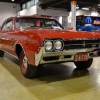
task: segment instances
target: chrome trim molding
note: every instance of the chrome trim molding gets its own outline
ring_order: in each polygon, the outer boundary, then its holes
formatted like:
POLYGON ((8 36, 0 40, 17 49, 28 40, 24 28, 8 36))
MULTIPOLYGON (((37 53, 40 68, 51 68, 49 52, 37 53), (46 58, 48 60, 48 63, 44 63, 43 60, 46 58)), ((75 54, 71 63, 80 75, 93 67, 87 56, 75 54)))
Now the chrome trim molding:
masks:
POLYGON ((65 50, 61 52, 50 52, 52 53, 45 52, 45 48, 43 47, 42 47, 37 55, 35 52, 35 65, 38 66, 40 64, 55 63, 60 62, 65 62, 74 61, 74 55, 79 52, 87 52, 88 53, 88 58, 94 58, 90 56, 89 55, 94 49, 90 48, 91 49, 80 49, 76 50, 78 49, 74 50, 65 50), (66 55, 71 55, 71 58, 61 58, 63 59, 59 58, 59 60, 48 61, 44 61, 43 58, 43 57, 47 57, 60 56, 58 57, 63 56, 68 56, 66 55))

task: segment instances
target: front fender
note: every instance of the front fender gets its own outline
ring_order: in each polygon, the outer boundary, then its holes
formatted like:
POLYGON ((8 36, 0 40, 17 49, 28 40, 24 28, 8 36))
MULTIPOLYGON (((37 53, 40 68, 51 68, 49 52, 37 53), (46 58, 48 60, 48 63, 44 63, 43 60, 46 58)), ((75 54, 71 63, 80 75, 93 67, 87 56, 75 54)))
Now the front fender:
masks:
POLYGON ((21 47, 26 56, 28 60, 28 63, 32 65, 35 65, 35 54, 34 50, 31 49, 30 44, 29 46, 27 42, 19 41, 17 41, 15 45, 15 52, 16 50, 16 46, 18 43, 21 47))

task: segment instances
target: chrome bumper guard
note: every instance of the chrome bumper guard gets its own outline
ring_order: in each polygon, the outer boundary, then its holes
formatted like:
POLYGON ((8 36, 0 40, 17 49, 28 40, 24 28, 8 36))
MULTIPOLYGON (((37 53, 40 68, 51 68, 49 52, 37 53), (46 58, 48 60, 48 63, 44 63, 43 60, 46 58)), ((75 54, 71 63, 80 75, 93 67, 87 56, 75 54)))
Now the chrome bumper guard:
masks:
POLYGON ((65 50, 61 52, 49 52, 51 53, 45 52, 45 50, 43 46, 40 50, 41 51, 37 54, 35 54, 35 65, 38 66, 39 64, 43 64, 54 63, 67 62, 74 61, 74 57, 76 53, 81 52, 87 52, 88 54, 88 58, 98 57, 97 56, 99 55, 91 51, 95 50, 91 48, 89 49, 80 49, 76 50, 78 49, 70 50, 65 50))

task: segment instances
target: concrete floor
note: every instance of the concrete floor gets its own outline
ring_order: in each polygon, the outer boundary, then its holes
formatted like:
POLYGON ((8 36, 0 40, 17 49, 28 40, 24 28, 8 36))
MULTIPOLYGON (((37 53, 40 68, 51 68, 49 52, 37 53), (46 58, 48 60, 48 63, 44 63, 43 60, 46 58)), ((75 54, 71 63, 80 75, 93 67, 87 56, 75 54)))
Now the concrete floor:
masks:
POLYGON ((6 54, 5 54, 4 58, 0 58, 0 100, 100 100, 100 58, 95 58, 93 63, 91 67, 87 70, 82 71, 78 71, 75 67, 73 63, 69 63, 61 64, 53 65, 55 64, 45 66, 40 68, 39 70, 36 78, 31 80, 27 79, 23 77, 20 71, 20 66, 19 68, 18 60, 6 54))

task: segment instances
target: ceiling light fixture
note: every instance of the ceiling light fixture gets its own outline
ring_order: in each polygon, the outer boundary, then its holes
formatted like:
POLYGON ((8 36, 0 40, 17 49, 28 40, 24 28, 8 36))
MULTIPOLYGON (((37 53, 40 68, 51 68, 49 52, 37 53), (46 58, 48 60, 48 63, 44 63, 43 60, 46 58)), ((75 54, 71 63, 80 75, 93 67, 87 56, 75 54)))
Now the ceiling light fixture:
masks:
POLYGON ((13 1, 15 0, 11 0, 13 1))
POLYGON ((76 9, 79 9, 79 6, 77 4, 76 9))
POLYGON ((97 5, 100 6, 100 4, 97 5))
POLYGON ((89 10, 89 8, 83 7, 85 8, 81 8, 84 10, 89 10))
POLYGON ((77 6, 76 9, 79 9, 79 6, 77 6))

